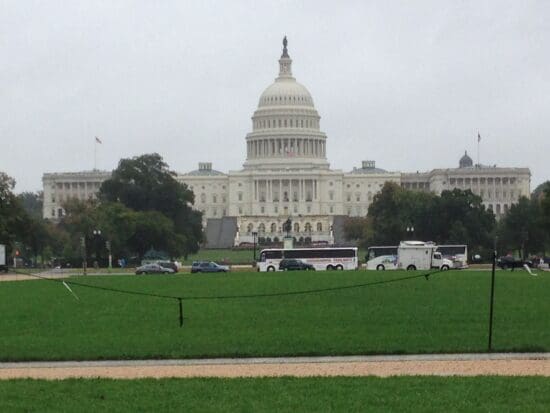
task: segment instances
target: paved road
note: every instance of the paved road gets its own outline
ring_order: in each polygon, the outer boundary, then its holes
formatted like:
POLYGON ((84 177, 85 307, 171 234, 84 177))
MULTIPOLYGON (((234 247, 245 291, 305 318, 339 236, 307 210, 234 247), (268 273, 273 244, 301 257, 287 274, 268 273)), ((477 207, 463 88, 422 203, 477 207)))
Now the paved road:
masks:
POLYGON ((450 354, 367 356, 321 357, 265 358, 227 359, 159 360, 129 360, 66 362, 34 362, 0 363, 0 379, 25 378, 62 379, 76 377, 133 378, 194 377, 227 377, 294 376, 298 377, 313 376, 364 376, 371 375, 383 377, 397 375, 435 375, 446 376, 505 375, 510 376, 533 375, 550 377, 550 353, 494 353, 490 354, 450 354))

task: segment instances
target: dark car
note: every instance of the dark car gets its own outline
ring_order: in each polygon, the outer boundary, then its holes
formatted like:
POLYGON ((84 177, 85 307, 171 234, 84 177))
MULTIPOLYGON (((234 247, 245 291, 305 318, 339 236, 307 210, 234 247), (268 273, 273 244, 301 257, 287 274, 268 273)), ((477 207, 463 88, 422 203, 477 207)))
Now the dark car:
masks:
POLYGON ((300 260, 294 259, 284 259, 280 261, 279 266, 279 270, 287 271, 290 270, 315 270, 314 266, 310 264, 304 262, 300 260))
POLYGON ((170 274, 174 273, 174 270, 170 268, 167 268, 155 263, 151 263, 153 264, 146 264, 142 266, 136 268, 136 272, 134 272, 138 275, 143 274, 170 274))
POLYGON ((503 270, 510 269, 514 270, 516 268, 523 268, 524 265, 527 265, 529 267, 533 267, 533 262, 529 260, 524 261, 520 259, 518 259, 512 256, 501 256, 497 261, 497 266, 503 270))
POLYGON ((191 273, 208 273, 225 272, 229 272, 230 270, 228 266, 219 265, 214 262, 202 261, 196 261, 192 263, 191 273))

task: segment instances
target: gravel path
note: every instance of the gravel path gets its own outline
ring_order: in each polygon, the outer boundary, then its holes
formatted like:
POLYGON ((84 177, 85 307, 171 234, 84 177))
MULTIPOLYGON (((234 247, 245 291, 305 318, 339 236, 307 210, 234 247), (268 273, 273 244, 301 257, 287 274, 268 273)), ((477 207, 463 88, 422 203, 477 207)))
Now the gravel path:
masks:
POLYGON ((504 353, 496 354, 421 355, 417 356, 372 356, 275 358, 231 359, 171 360, 102 361, 68 362, 0 363, 0 379, 29 378, 43 379, 90 378, 113 378, 122 379, 184 377, 263 377, 294 376, 298 377, 315 376, 376 376, 383 377, 401 375, 472 376, 481 375, 524 376, 541 376, 550 377, 550 353, 531 353, 525 354, 504 353))

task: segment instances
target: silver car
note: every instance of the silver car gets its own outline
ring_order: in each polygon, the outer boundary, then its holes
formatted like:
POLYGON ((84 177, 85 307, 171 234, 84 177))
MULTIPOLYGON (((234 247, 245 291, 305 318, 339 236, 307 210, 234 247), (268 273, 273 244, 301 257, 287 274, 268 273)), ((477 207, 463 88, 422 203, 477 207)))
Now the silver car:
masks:
POLYGON ((151 263, 153 264, 146 264, 136 268, 136 272, 134 272, 138 275, 143 274, 170 274, 174 273, 174 270, 170 268, 167 268, 155 263, 151 263))

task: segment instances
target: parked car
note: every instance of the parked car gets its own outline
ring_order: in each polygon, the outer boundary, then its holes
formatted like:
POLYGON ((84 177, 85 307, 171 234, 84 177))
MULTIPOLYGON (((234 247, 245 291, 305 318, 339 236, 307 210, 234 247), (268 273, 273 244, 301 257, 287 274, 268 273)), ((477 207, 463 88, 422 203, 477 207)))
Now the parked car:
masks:
POLYGON ((285 271, 292 270, 315 270, 314 266, 311 264, 309 264, 297 259, 282 259, 279 264, 279 270, 285 271))
POLYGON ((192 263, 191 273, 208 273, 225 272, 229 272, 230 270, 229 266, 220 265, 214 262, 204 261, 196 261, 192 263))
POLYGON ((377 257, 367 261, 367 270, 376 270, 380 271, 387 270, 393 270, 397 269, 397 255, 383 255, 378 257, 377 257))
POLYGON ((171 261, 156 261, 158 262, 156 263, 165 268, 169 268, 173 269, 176 274, 178 271, 178 267, 176 263, 171 261))
POLYGON ((142 266, 136 268, 136 272, 134 272, 138 275, 143 274, 170 274, 174 273, 174 269, 164 267, 156 263, 152 263, 150 264, 146 264, 142 266))
POLYGON ((527 265, 529 267, 533 267, 533 262, 529 260, 524 261, 520 259, 516 259, 515 257, 511 256, 501 256, 497 261, 497 266, 502 269, 504 270, 508 269, 523 268, 524 265, 527 265))

